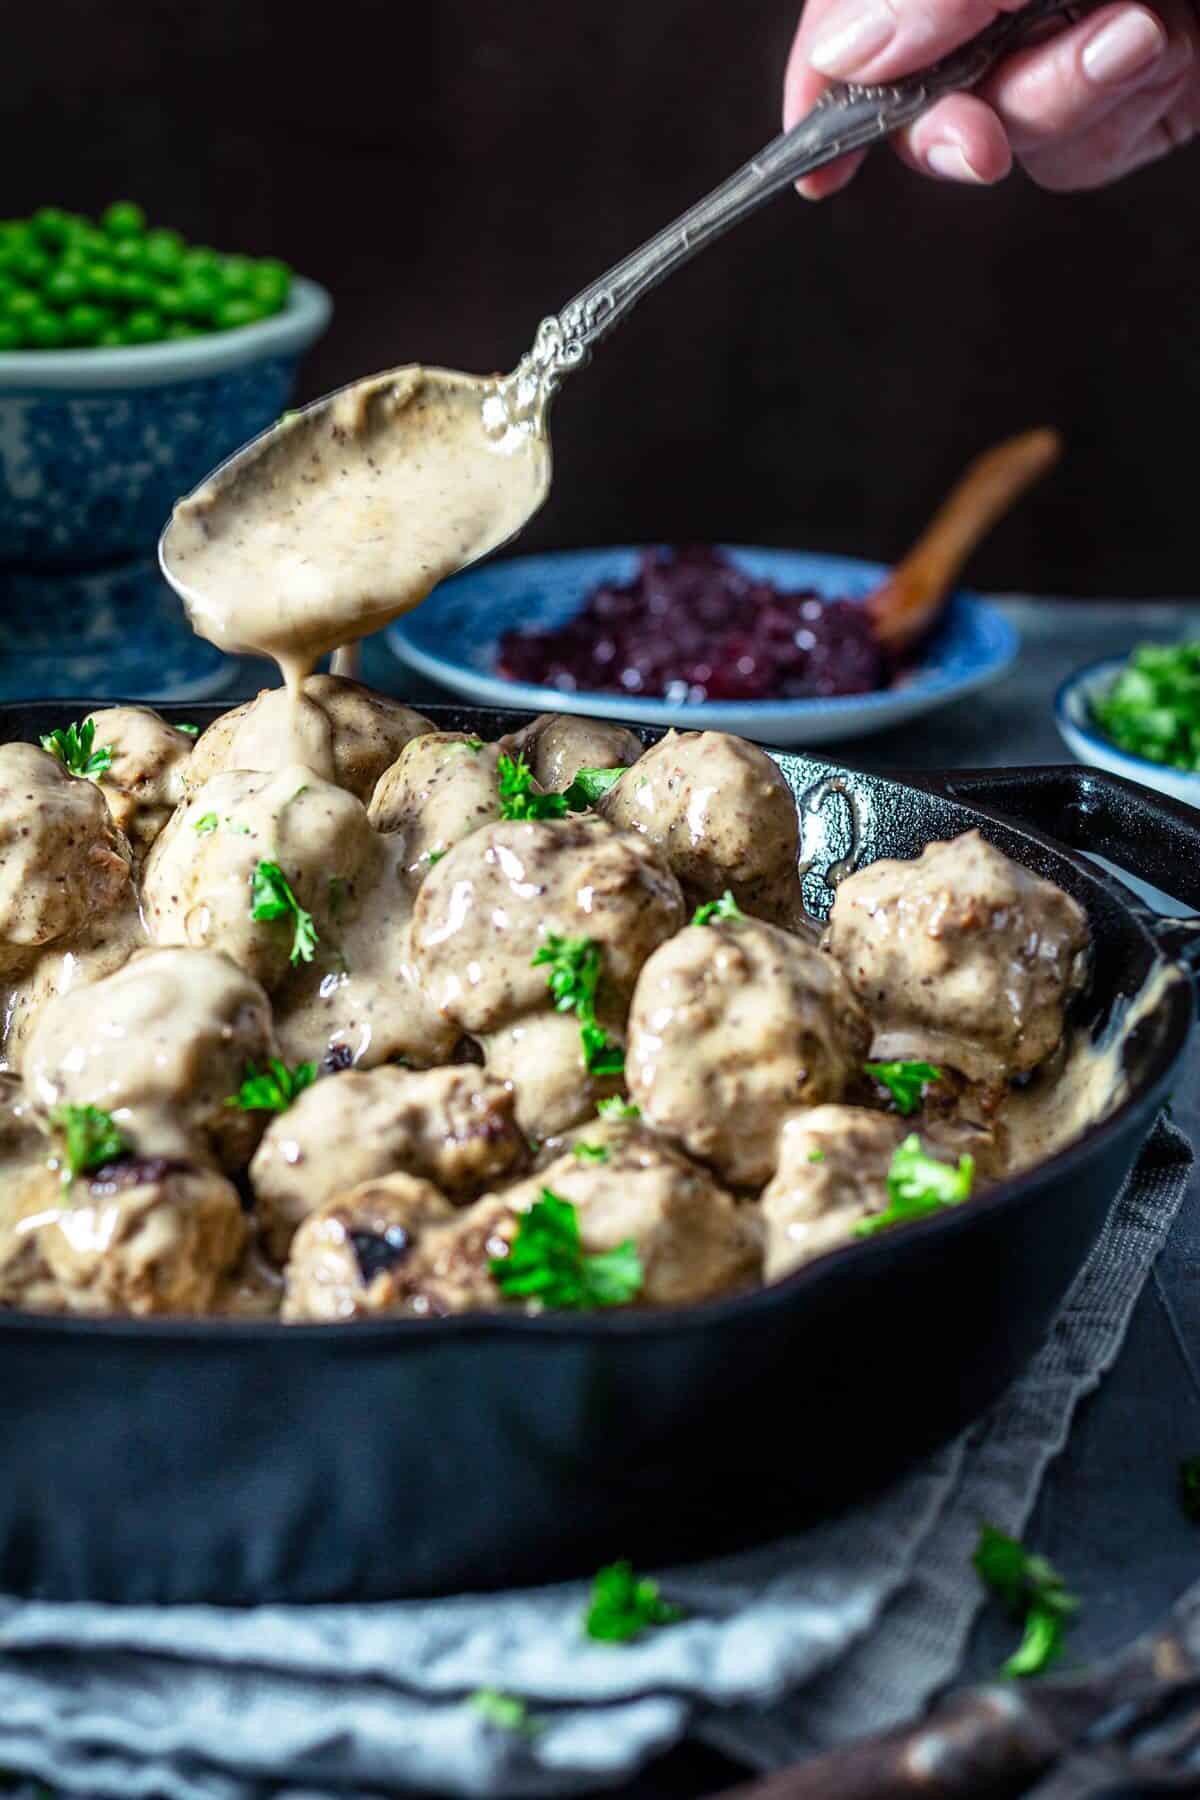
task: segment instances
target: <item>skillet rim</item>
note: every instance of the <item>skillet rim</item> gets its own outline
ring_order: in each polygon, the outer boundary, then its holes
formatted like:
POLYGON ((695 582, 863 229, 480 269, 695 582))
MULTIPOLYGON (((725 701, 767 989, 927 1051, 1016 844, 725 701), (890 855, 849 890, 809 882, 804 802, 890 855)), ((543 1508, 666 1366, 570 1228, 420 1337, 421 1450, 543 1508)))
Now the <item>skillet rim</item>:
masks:
MULTIPOLYGON (((932 1237, 975 1229, 975 1221, 1012 1209, 1081 1167, 1122 1133, 1133 1110, 1158 1105, 1190 1039, 1196 1010, 1192 972, 1182 959, 1165 955, 1120 882, 1063 843, 1012 816, 956 796, 952 790, 953 770, 909 770, 896 775, 849 769, 916 799, 940 798, 989 823, 998 823, 1071 865, 1083 878, 1105 890, 1149 949, 1168 983, 1150 1018, 1171 1010, 1154 1062, 1113 1111, 1051 1157, 1019 1175, 1004 1178, 971 1203, 910 1222, 903 1231, 839 1245, 785 1276, 733 1294, 674 1309, 607 1309, 586 1313, 468 1313, 433 1319, 379 1317, 334 1323, 285 1323, 279 1319, 100 1316, 43 1314, 16 1309, 0 1310, 0 1334, 117 1338, 129 1342, 194 1344, 205 1348, 247 1343, 297 1341, 339 1349, 392 1336, 415 1343, 517 1335, 555 1340, 614 1336, 652 1340, 702 1331, 797 1301, 855 1256, 868 1271, 871 1258, 882 1268, 932 1237)), ((244 696, 231 703, 62 699, 0 702, 0 721, 44 707, 75 717, 118 705, 147 706, 169 720, 174 713, 209 715, 206 724, 254 696, 244 696)), ((505 708, 450 701, 417 702, 387 695, 436 722, 441 715, 528 722, 541 715, 526 707, 505 708)), ((797 756, 839 773, 849 767, 795 750, 759 744, 774 759, 797 756)), ((662 728, 613 718, 648 745, 666 734, 662 728)), ((1040 777, 1056 765, 1033 765, 1040 777)))

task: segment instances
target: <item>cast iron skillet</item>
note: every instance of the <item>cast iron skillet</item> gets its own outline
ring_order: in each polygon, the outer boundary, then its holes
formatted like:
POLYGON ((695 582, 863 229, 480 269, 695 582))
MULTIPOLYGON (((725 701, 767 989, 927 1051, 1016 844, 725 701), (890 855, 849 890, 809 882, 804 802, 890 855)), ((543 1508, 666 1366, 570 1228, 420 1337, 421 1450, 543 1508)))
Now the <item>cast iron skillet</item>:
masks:
MULTIPOLYGON (((285 1328, 272 1323, 89 1321, 0 1314, 0 1591, 127 1602, 385 1599, 548 1580, 628 1554, 646 1563, 675 1560, 786 1528, 893 1475, 901 1464, 963 1426, 1000 1392, 1041 1341, 1175 1077, 1194 1015, 1192 986, 1178 979, 1130 1046, 1131 1097, 1073 1147, 966 1208, 839 1251, 774 1286, 676 1313, 476 1317, 285 1328)), ((1118 998, 1134 994, 1161 956, 1198 956, 1200 922, 1156 922, 1122 886, 1062 846, 1099 853, 1200 907, 1200 815, 1117 778, 1079 767, 914 775, 902 782, 777 752, 802 812, 806 899, 817 913, 827 910, 831 866, 919 852, 924 843, 977 826, 1000 848, 1072 892, 1087 908, 1097 949, 1089 1013, 1102 1020, 1118 998)), ((31 739, 90 708, 90 702, 3 708, 0 739, 31 739)), ((449 706, 427 708, 439 725, 495 737, 529 715, 449 706)), ((190 705, 167 714, 206 723, 221 707, 190 705)))

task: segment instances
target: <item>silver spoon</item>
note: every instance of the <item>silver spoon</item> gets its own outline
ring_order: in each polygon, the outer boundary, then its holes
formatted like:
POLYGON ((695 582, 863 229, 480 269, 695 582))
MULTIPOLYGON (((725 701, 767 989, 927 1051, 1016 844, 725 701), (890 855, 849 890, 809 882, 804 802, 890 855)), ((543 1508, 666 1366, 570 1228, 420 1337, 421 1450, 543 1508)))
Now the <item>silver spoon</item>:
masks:
MULTIPOLYGON (((1002 15, 986 30, 927 70, 886 85, 832 85, 799 124, 776 138, 724 183, 571 300, 561 311, 542 320, 533 345, 510 375, 480 381, 476 421, 481 451, 533 451, 522 459, 526 490, 490 517, 481 517, 469 542, 454 542, 439 559, 422 546, 424 589, 389 592, 374 566, 361 580, 373 603, 342 618, 343 630, 317 648, 316 654, 364 636, 424 597, 437 582, 510 541, 543 503, 551 482, 547 406, 567 373, 585 364, 594 348, 653 287, 774 194, 846 154, 871 146, 912 122, 945 95, 976 86, 1001 56, 1041 32, 1047 20, 1071 10, 1071 0, 1033 0, 1020 13, 1002 15)), ((271 642, 237 637, 212 618, 203 590, 204 567, 190 562, 180 516, 189 522, 194 546, 198 516, 204 539, 230 529, 235 516, 240 540, 246 536, 245 503, 254 481, 279 488, 307 453, 316 462, 318 443, 332 432, 344 444, 346 408, 370 425, 369 412, 392 377, 375 376, 327 396, 272 427, 236 452, 181 503, 160 538, 159 557, 164 573, 184 601, 196 627, 225 647, 280 653, 271 642)), ((461 385, 465 378, 430 369, 425 377, 461 385)), ((396 567, 403 565, 403 520, 397 521, 396 567)), ((342 583, 344 604, 353 571, 342 583)), ((381 415, 376 428, 385 432, 389 421, 381 415)))

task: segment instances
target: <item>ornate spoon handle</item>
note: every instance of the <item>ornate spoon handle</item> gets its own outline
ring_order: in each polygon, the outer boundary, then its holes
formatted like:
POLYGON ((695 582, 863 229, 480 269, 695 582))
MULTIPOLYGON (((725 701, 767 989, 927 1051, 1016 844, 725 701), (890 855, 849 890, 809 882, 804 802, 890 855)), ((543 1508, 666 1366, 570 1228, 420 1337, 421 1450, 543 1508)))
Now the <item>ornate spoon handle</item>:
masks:
POLYGON ((568 371, 585 363, 595 343, 624 318, 639 299, 698 251, 784 187, 852 151, 872 145, 918 117, 943 95, 975 86, 1001 55, 1034 33, 1048 19, 1069 10, 1073 0, 1032 0, 1018 13, 1001 15, 989 28, 930 68, 888 85, 868 86, 837 84, 828 89, 806 117, 788 132, 780 135, 726 181, 570 301, 559 313, 543 320, 525 367, 548 395, 568 371))

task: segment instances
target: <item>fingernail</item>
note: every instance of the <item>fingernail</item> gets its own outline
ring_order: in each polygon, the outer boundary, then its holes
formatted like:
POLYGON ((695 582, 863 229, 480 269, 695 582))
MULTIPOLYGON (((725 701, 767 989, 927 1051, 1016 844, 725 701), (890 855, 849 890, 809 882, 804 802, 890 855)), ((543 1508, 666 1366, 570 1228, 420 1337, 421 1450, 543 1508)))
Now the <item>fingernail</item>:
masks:
POLYGON ((1146 13, 1128 12, 1117 17, 1101 28, 1083 48, 1081 59, 1085 72, 1091 81, 1102 86, 1118 84, 1136 74, 1159 56, 1166 45, 1166 35, 1161 26, 1146 13))
POLYGON ((816 38, 809 59, 811 66, 822 74, 836 78, 849 76, 885 48, 895 34, 896 20, 890 8, 879 0, 867 0, 866 4, 858 4, 836 8, 816 38))
POLYGON ((982 184, 982 178, 969 163, 958 143, 943 141, 934 143, 925 153, 925 163, 932 173, 944 179, 982 184))

